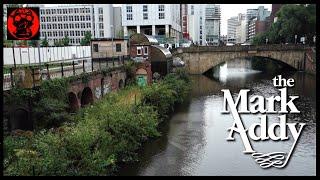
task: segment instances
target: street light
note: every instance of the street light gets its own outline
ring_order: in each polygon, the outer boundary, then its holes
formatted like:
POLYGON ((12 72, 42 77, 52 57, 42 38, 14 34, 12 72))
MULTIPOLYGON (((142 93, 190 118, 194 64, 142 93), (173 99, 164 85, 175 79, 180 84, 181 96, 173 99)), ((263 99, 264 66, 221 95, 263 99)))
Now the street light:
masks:
POLYGON ((266 38, 266 45, 268 42, 268 38, 266 38))
POLYGON ((297 40, 297 35, 295 35, 295 45, 297 40))

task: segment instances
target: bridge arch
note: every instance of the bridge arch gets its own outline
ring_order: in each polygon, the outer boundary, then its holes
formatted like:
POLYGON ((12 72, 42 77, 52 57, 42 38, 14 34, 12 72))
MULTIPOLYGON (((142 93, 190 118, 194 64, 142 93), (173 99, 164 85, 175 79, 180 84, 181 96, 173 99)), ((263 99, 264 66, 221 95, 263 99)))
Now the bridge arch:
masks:
POLYGON ((79 105, 78 99, 76 94, 72 92, 69 92, 68 95, 69 106, 69 110, 72 112, 74 112, 80 108, 79 105))
POLYGON ((15 129, 26 130, 33 130, 33 125, 32 121, 30 117, 30 112, 27 110, 23 108, 17 108, 14 112, 14 117, 10 122, 11 131, 12 130, 17 130, 15 129))
POLYGON ((85 87, 82 92, 81 95, 81 107, 84 107, 85 106, 93 103, 93 93, 90 87, 85 87))

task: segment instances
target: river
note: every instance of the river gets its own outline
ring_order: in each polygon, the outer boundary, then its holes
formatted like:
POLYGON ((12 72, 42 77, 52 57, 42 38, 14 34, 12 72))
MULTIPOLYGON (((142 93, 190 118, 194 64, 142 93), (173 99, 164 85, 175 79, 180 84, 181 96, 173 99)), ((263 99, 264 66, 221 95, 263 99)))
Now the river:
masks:
MULTIPOLYGON (((282 169, 273 168, 262 169, 251 156, 243 153, 244 147, 239 134, 235 134, 235 141, 226 141, 229 134, 228 129, 234 121, 231 114, 221 114, 223 101, 223 95, 220 89, 230 89, 232 93, 238 93, 240 89, 245 88, 250 89, 253 95, 260 95, 267 97, 279 94, 279 91, 273 86, 272 79, 275 74, 258 71, 250 69, 246 63, 241 63, 235 62, 220 66, 220 71, 214 75, 215 79, 202 75, 194 75, 191 77, 193 81, 191 94, 185 102, 177 106, 173 114, 167 122, 163 124, 161 128, 162 136, 155 140, 145 143, 139 152, 139 162, 135 162, 121 167, 118 175, 316 175, 316 79, 314 76, 299 72, 289 73, 282 73, 284 77, 288 78, 292 77, 295 81, 295 86, 288 91, 289 95, 300 95, 299 99, 295 101, 296 106, 301 112, 300 114, 287 116, 287 122, 304 122, 307 124, 286 167, 282 169), (240 64, 245 67, 238 66, 240 64)), ((288 132, 290 138, 286 141, 274 141, 252 142, 253 148, 260 152, 267 152, 280 151, 289 152, 294 141, 288 132)), ((255 122, 260 122, 259 114, 242 114, 241 117, 246 127, 255 122)), ((279 121, 278 114, 268 114, 268 124, 279 121)))

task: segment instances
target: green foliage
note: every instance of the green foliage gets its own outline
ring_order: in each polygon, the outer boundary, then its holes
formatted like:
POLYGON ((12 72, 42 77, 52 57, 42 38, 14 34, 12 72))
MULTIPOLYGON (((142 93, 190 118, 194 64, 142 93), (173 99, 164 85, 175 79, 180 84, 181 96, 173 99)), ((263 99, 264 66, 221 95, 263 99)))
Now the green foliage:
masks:
MULTIPOLYGON (((110 175, 115 172, 117 163, 131 161, 135 160, 137 156, 136 152, 143 142, 150 137, 156 137, 160 135, 157 129, 160 118, 171 109, 175 103, 180 102, 179 96, 186 96, 188 87, 181 87, 186 86, 190 81, 185 72, 177 72, 177 74, 170 74, 162 81, 144 89, 135 86, 135 89, 128 87, 116 93, 111 93, 91 106, 83 109, 74 117, 75 121, 63 125, 58 128, 47 130, 43 130, 34 134, 14 136, 9 136, 4 139, 4 174, 7 175, 110 175), (133 90, 140 91, 143 101, 138 101, 138 103, 123 103, 124 99, 128 99, 133 90)), ((65 89, 65 83, 71 79, 64 79, 64 80, 52 82, 44 85, 40 91, 42 93, 55 93, 48 96, 51 100, 56 98, 63 101, 65 97, 58 97, 65 89)))
POLYGON ((47 35, 41 42, 41 46, 46 47, 48 47, 49 43, 48 44, 47 35))
POLYGON ((81 46, 85 46, 90 45, 90 43, 92 35, 90 31, 87 31, 85 34, 83 39, 81 39, 80 44, 81 46))
POLYGON ((189 84, 191 80, 187 74, 184 70, 179 70, 174 74, 172 73, 167 75, 162 82, 156 83, 155 83, 151 86, 145 88, 143 92, 143 102, 146 104, 153 106, 159 113, 161 117, 161 119, 165 119, 166 118, 168 113, 173 110, 175 102, 176 103, 181 103, 187 95, 190 90, 190 86, 189 84))
POLYGON ((127 84, 132 85, 130 84, 134 84, 136 83, 135 78, 135 72, 136 68, 135 63, 134 61, 130 61, 124 65, 124 68, 126 72, 127 76, 127 84))
POLYGON ((273 23, 269 30, 265 33, 261 35, 256 36, 253 41, 253 44, 264 44, 267 37, 268 39, 268 43, 272 44, 281 43, 295 43, 295 35, 297 35, 297 42, 299 42, 301 37, 307 36, 307 43, 312 44, 313 42, 313 37, 316 33, 316 6, 312 4, 310 5, 304 5, 286 4, 288 5, 283 5, 276 15, 279 17, 276 23, 273 23))
POLYGON ((62 43, 64 46, 68 46, 70 41, 70 38, 67 36, 66 36, 62 39, 62 43))

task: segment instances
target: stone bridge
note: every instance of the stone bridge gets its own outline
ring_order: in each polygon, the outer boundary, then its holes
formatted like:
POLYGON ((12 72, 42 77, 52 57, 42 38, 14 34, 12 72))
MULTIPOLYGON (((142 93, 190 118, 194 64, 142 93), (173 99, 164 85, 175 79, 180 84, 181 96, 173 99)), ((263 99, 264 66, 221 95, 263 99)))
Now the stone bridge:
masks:
POLYGON ((228 61, 238 58, 253 57, 257 56, 260 57, 264 57, 268 58, 285 63, 296 69, 308 72, 316 75, 316 66, 315 59, 308 58, 308 52, 310 52, 310 47, 302 45, 280 45, 245 46, 203 46, 183 48, 178 48, 172 51, 173 57, 180 57, 186 64, 186 68, 190 74, 202 74, 215 66, 228 61))

